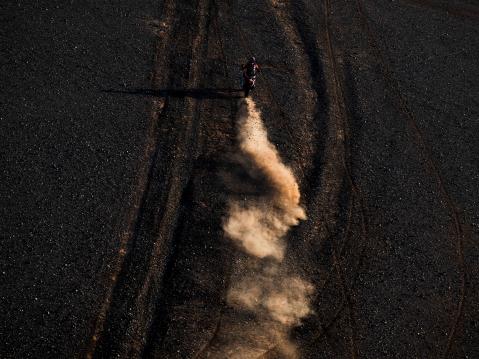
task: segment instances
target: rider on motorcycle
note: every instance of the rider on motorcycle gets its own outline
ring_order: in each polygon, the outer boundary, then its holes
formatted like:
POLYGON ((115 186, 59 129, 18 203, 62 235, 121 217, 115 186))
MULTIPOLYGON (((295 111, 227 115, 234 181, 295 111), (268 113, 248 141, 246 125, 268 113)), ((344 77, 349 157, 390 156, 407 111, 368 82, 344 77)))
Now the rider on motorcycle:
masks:
MULTIPOLYGON (((243 75, 245 79, 246 80, 250 79, 254 79, 256 75, 256 73, 260 71, 260 68, 256 61, 255 57, 251 57, 247 63, 243 65, 242 66, 243 75)), ((253 87, 251 88, 254 88, 254 84, 253 87)))
POLYGON ((256 61, 255 57, 251 57, 249 61, 244 65, 241 66, 242 72, 242 87, 245 93, 245 97, 249 97, 249 92, 255 88, 256 75, 259 70, 260 70, 259 66, 256 62, 256 61))

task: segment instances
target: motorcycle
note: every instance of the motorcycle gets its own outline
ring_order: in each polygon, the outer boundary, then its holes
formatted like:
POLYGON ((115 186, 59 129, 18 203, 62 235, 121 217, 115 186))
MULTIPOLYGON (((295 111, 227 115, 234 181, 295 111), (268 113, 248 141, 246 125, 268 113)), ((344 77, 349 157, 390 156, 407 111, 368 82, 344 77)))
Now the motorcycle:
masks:
POLYGON ((244 92, 245 97, 248 97, 250 92, 251 91, 255 89, 256 75, 250 77, 249 78, 245 72, 243 72, 242 77, 242 88, 244 92))

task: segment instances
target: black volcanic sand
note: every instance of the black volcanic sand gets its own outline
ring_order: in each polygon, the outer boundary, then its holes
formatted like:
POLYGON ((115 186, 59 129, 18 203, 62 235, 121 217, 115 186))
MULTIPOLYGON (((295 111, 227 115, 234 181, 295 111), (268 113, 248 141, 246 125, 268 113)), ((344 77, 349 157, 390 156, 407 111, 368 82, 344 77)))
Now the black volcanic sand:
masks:
POLYGON ((2 52, 1 170, 1 293, 0 356, 4 358, 38 358, 71 357, 85 346, 91 336, 92 326, 105 294, 105 281, 118 250, 118 239, 135 180, 138 160, 143 152, 145 132, 149 121, 150 103, 147 99, 133 96, 113 96, 101 90, 112 88, 150 87, 154 53, 154 37, 147 25, 148 19, 156 17, 159 9, 156 1, 133 2, 125 1, 101 4, 96 2, 66 3, 62 1, 16 2, 7 1, 1 4, 2 52))
MULTIPOLYGON (((369 0, 314 1, 166 0, 108 4, 3 4, 1 19, 5 27, 1 119, 2 177, 1 202, 2 226, 0 358, 88 357, 223 358, 222 345, 243 337, 255 319, 232 309, 225 300, 231 281, 241 280, 244 256, 224 235, 221 227, 230 198, 241 198, 246 187, 253 194, 262 190, 260 183, 253 187, 238 161, 235 120, 242 92, 238 90, 239 65, 254 53, 263 68, 252 96, 261 111, 270 139, 298 179, 308 219, 290 231, 285 266, 314 285, 313 314, 289 333, 302 358, 479 358, 479 318, 478 245, 479 235, 478 80, 479 10, 473 1, 403 0, 388 3, 369 0), (234 178, 243 182, 239 189, 231 184, 234 178)), ((262 357, 282 357, 275 349, 262 357)))

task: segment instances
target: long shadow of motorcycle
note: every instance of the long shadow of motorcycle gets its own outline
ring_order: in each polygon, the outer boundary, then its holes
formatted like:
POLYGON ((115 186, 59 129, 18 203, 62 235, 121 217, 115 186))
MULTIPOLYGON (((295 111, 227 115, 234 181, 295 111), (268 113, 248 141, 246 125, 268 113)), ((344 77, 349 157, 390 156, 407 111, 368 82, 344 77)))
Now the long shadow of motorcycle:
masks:
POLYGON ((221 88, 203 88, 181 89, 174 89, 170 88, 160 89, 149 89, 138 88, 134 89, 127 89, 123 90, 105 89, 100 91, 106 93, 125 94, 143 96, 164 97, 162 98, 171 97, 189 97, 199 99, 221 99, 242 98, 244 93, 243 89, 221 88))

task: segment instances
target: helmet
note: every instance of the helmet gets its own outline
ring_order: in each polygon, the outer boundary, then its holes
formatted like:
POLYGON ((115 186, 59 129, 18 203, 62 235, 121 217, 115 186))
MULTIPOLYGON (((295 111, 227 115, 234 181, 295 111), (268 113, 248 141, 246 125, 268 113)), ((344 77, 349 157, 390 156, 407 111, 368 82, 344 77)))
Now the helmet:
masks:
POLYGON ((252 63, 256 63, 256 59, 253 55, 250 59, 251 64, 252 63))

